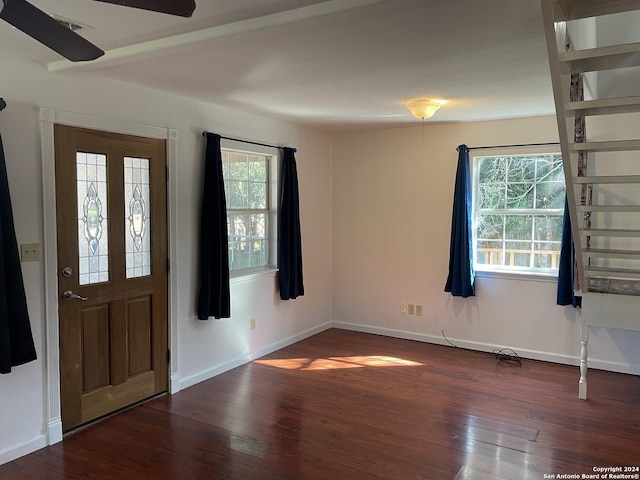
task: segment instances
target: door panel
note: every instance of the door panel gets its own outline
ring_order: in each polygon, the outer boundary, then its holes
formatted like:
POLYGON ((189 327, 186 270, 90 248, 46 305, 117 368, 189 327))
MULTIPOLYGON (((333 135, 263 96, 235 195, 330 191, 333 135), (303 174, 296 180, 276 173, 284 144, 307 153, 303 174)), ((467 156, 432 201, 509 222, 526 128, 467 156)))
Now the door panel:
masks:
POLYGON ((166 166, 165 141, 55 125, 56 167, 56 207, 58 239, 60 352, 62 416, 65 431, 168 389, 167 335, 167 293, 166 166))
POLYGON ((110 347, 109 349, 110 318, 108 305, 101 305, 82 309, 80 313, 81 342, 83 358, 83 392, 89 392, 110 385, 111 381, 110 368, 110 347))
POLYGON ((129 346, 128 352, 129 360, 129 376, 133 376, 145 372, 151 371, 152 367, 152 359, 149 353, 151 350, 152 326, 151 309, 151 297, 146 297, 142 298, 129 300, 127 313, 129 346))

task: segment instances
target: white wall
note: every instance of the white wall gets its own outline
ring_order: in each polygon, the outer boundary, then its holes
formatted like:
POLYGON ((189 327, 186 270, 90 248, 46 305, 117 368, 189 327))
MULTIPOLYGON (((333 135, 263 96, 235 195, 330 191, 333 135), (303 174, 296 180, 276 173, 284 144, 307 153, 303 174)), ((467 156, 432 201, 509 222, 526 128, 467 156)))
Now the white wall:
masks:
MULTIPOLYGON (((331 318, 331 152, 329 135, 251 115, 233 111, 127 84, 83 75, 51 74, 30 63, 3 59, 0 93, 9 106, 0 114, 0 130, 3 138, 14 211, 18 243, 43 242, 42 177, 38 112, 40 106, 149 125, 173 128, 178 131, 178 160, 172 168, 176 173, 174 195, 170 200, 176 211, 176 235, 171 242, 177 253, 171 264, 177 280, 175 302, 178 342, 176 384, 182 388, 326 327, 331 318), (273 275, 232 283, 232 319, 199 321, 195 313, 197 278, 198 224, 202 183, 203 130, 270 143, 297 147, 306 296, 284 303, 277 297, 273 275), (257 322, 257 330, 250 332, 249 321, 252 316, 257 322)), ((45 380, 44 265, 43 261, 22 264, 29 310, 39 361, 15 368, 11 374, 0 376, 0 464, 45 444, 46 401, 45 380)))
MULTIPOLYGON (((479 276, 476 283, 477 297, 467 299, 455 298, 443 291, 447 275, 453 190, 457 158, 456 146, 462 143, 473 146, 555 142, 558 137, 554 116, 514 120, 428 126, 392 129, 336 135, 333 140, 333 286, 334 322, 348 328, 445 344, 442 329, 450 340, 462 347, 491 351, 496 347, 511 347, 523 356, 572 364, 578 363, 580 331, 579 310, 556 306, 556 281, 509 276, 479 276), (400 303, 423 304, 424 316, 400 315, 400 303)), ((636 346, 640 340, 640 332, 592 329, 590 347, 590 365, 620 371, 640 373, 640 352, 636 346)), ((588 130, 591 139, 606 136, 606 123, 588 130)))

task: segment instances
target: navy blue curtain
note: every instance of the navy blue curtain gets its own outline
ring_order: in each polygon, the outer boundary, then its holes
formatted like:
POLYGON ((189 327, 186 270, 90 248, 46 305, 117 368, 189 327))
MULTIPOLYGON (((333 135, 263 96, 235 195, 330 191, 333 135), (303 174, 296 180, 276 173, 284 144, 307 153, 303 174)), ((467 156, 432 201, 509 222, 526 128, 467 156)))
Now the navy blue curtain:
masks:
POLYGON ((295 150, 291 148, 284 148, 281 176, 281 188, 279 216, 278 251, 278 273, 280 296, 282 300, 294 299, 304 294, 301 233, 300 222, 298 181, 295 154, 295 150))
MULTIPOLYGON (((581 305, 581 297, 574 296, 576 276, 575 254, 567 196, 565 194, 565 205, 564 209, 557 289, 557 304, 562 306, 571 305, 575 308, 581 305)), ((584 101, 584 79, 582 74, 571 74, 570 101, 584 101)), ((581 143, 586 141, 586 122, 584 116, 576 116, 574 120, 574 143, 581 143)), ((587 152, 581 151, 578 155, 578 161, 577 176, 587 176, 587 152)), ((592 186, 583 183, 581 191, 581 204, 591 204, 592 196, 592 186)), ((585 220, 587 228, 590 224, 588 216, 585 220)), ((568 188, 573 188, 569 183, 568 188)))
POLYGON ((202 203, 200 233, 200 280, 198 302, 198 319, 203 320, 213 317, 217 318, 230 318, 230 298, 229 275, 228 243, 226 203, 222 165, 222 158, 220 146, 220 136, 212 133, 206 133, 206 150, 204 162, 204 185, 202 203))
POLYGON ((563 222, 557 287, 557 304, 562 306, 571 305, 575 307, 581 306, 581 297, 574 296, 575 262, 575 254, 567 198, 565 194, 565 206, 563 218, 563 222))
POLYGON ((454 194, 451 233, 450 248, 449 271, 445 287, 445 292, 450 292, 452 296, 459 296, 464 297, 475 296, 475 276, 472 257, 472 240, 471 215, 472 211, 470 174, 469 169, 469 151, 467 146, 463 144, 457 147, 459 153, 454 194))
POLYGON ((13 218, 2 140, 0 136, 0 373, 5 374, 11 372, 12 367, 31 362, 37 358, 29 318, 13 218))

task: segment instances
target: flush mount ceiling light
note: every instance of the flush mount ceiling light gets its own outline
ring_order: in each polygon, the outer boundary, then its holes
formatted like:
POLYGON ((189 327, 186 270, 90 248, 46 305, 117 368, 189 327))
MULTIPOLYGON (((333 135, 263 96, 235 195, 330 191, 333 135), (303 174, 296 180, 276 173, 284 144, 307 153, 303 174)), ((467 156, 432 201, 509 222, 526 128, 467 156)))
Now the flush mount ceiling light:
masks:
POLYGON ((410 111, 416 118, 425 119, 432 117, 435 113, 443 104, 448 103, 444 100, 433 99, 427 98, 412 98, 405 101, 405 104, 410 111))

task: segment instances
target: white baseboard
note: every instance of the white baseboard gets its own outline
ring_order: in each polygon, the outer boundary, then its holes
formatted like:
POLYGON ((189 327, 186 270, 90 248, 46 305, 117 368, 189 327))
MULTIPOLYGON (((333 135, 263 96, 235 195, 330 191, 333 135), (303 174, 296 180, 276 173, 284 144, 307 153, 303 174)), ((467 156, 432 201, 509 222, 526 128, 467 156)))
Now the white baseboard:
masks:
POLYGON ((245 364, 251 361, 251 357, 247 354, 225 363, 190 376, 180 379, 180 385, 179 390, 182 390, 214 377, 245 364))
POLYGON ((251 354, 247 354, 225 363, 206 370, 199 373, 179 380, 179 387, 178 391, 214 377, 252 361, 256 359, 319 333, 332 327, 332 323, 328 322, 324 324, 305 331, 269 345, 251 354))
MULTIPOLYGON (((332 326, 336 328, 412 340, 440 345, 451 346, 442 336, 424 334, 406 331, 345 322, 333 322, 332 326)), ((518 349, 518 354, 524 358, 532 359, 573 366, 578 366, 580 361, 578 357, 550 352, 524 349, 518 349)), ((640 375, 640 366, 589 358, 588 363, 589 367, 613 372, 640 375)), ((448 338, 454 345, 461 348, 492 353, 496 349, 513 347, 483 343, 454 338, 448 338)))
POLYGON ((636 365, 623 364, 618 362, 613 362, 605 360, 596 359, 588 358, 588 367, 590 368, 620 373, 635 375, 640 375, 640 366, 636 365))
POLYGON ((172 374, 170 377, 169 392, 171 395, 175 394, 179 392, 181 388, 181 384, 180 375, 178 374, 172 374))
POLYGON ((48 421, 47 428, 47 436, 46 434, 47 441, 47 445, 52 445, 56 443, 61 442, 63 438, 63 434, 62 421, 60 415, 48 421))
POLYGON ((0 465, 7 463, 25 455, 32 453, 47 446, 47 443, 45 435, 40 435, 32 439, 6 448, 0 451, 0 465))
POLYGON ((290 345, 322 332, 333 327, 333 322, 326 322, 326 323, 287 338, 267 346, 255 352, 251 356, 251 360, 257 359, 290 345))

